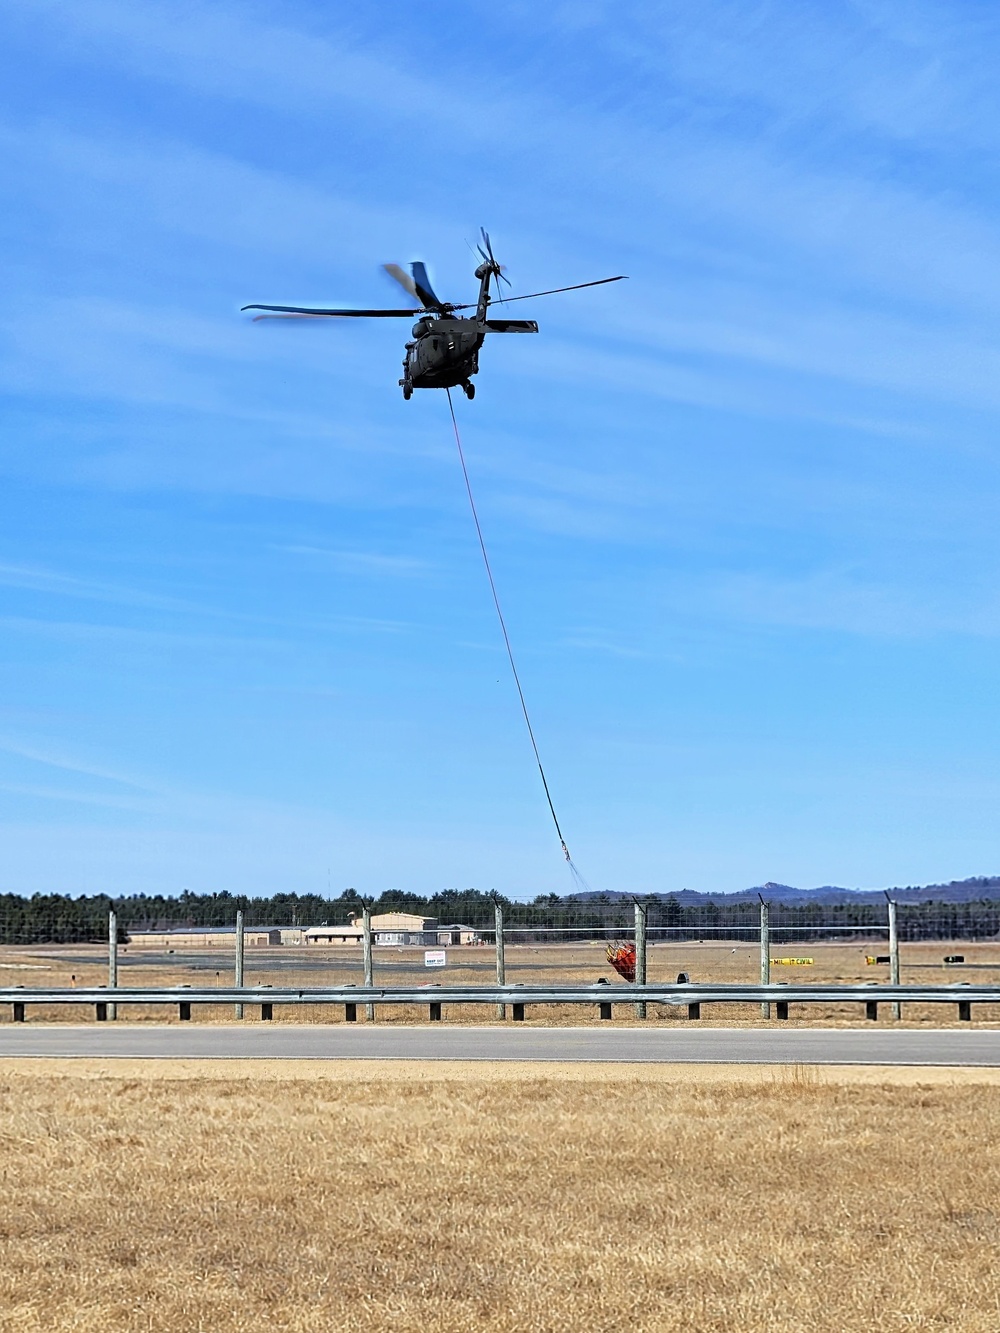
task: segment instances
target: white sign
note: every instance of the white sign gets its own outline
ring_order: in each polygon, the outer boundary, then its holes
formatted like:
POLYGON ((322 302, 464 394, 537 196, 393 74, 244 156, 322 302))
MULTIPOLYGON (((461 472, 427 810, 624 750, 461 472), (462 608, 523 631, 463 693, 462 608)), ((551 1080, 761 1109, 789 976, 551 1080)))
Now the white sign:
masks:
POLYGON ((425 967, 444 967, 447 963, 447 954, 446 950, 425 950, 424 957, 424 961, 425 967))

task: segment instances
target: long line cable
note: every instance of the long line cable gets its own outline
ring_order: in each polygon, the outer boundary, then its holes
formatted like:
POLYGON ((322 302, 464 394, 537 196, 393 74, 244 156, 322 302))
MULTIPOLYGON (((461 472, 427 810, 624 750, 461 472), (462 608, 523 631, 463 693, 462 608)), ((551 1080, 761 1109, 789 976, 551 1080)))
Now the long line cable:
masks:
POLYGON ((455 440, 471 510, 491 591, 519 701, 551 815, 560 843, 561 849, 575 876, 582 879, 575 867, 561 830, 530 719, 510 640, 501 607, 474 498, 461 440, 450 389, 446 389, 455 440))

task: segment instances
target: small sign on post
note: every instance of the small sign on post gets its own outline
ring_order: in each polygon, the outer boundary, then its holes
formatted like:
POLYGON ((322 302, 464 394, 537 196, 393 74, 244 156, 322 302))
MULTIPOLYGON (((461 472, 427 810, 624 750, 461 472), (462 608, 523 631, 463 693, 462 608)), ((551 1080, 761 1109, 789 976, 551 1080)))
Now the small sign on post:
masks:
POLYGON ((424 963, 425 967, 443 967, 447 965, 447 954, 446 950, 440 949, 438 950, 425 950, 424 955, 424 963))

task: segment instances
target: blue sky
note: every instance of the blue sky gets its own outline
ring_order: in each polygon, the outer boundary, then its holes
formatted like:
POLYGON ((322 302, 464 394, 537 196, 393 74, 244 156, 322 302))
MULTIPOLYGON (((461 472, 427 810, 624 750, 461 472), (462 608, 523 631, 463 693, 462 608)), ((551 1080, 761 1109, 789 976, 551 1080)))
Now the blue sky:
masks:
POLYGON ((989 4, 717 2, 378 6, 9 0, 2 19, 0 437, 0 891, 231 892, 495 888, 518 897, 570 889, 509 680, 440 393, 398 394, 404 323, 255 326, 237 312, 244 302, 395 304, 379 263, 423 258, 447 299, 474 296, 470 242, 485 223, 517 292, 628 272, 629 282, 535 302, 538 337, 496 339, 484 350, 477 401, 456 403, 484 527, 562 826, 579 868, 596 889, 731 891, 763 880, 879 887, 998 871, 1000 775, 999 264, 1000 15, 989 4))

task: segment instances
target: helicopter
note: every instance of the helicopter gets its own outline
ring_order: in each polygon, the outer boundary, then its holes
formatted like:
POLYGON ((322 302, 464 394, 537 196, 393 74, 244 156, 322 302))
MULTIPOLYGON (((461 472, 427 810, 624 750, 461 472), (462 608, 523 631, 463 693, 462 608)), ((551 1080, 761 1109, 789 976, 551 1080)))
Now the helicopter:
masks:
POLYGON ((501 304, 615 282, 626 278, 626 274, 530 294, 503 298, 500 283, 510 284, 500 264, 496 261, 488 232, 481 228, 482 243, 476 246, 482 261, 474 271, 481 285, 477 303, 456 304, 439 300, 433 289, 423 262, 412 262, 409 274, 397 264, 384 264, 383 268, 420 306, 404 309, 330 309, 252 304, 242 307, 242 311, 261 311, 255 318, 417 318, 412 328, 412 339, 406 343, 402 377, 398 382, 405 400, 409 400, 415 388, 449 389, 460 386, 470 401, 476 395, 472 377, 479 372, 479 352, 487 333, 537 333, 536 321, 489 317, 492 282, 496 282, 496 298, 501 304), (475 309, 475 315, 463 316, 455 312, 475 309))

